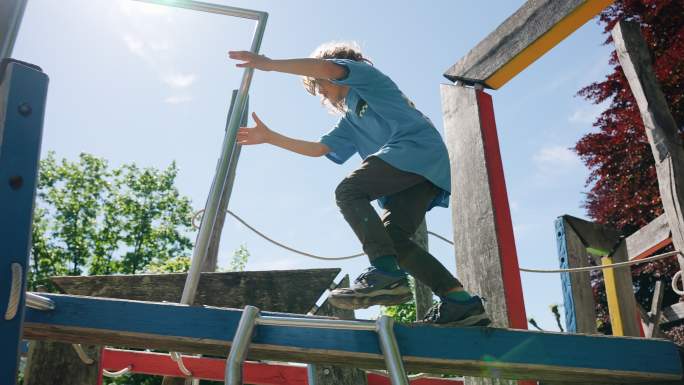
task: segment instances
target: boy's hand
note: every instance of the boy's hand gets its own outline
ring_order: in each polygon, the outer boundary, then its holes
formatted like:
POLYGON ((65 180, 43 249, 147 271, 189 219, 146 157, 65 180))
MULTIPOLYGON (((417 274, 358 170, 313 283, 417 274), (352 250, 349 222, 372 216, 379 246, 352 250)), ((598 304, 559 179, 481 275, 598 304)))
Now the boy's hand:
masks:
POLYGON ((255 112, 253 112, 252 115, 256 125, 253 127, 240 127, 237 134, 237 140, 238 144, 243 145, 250 145, 266 143, 268 142, 269 136, 271 133, 270 129, 259 119, 255 112))
POLYGON ((244 67, 258 69, 264 71, 269 71, 271 70, 269 66, 272 60, 264 55, 259 55, 249 51, 229 51, 229 58, 236 60, 242 61, 242 63, 237 63, 235 67, 246 68, 244 67))

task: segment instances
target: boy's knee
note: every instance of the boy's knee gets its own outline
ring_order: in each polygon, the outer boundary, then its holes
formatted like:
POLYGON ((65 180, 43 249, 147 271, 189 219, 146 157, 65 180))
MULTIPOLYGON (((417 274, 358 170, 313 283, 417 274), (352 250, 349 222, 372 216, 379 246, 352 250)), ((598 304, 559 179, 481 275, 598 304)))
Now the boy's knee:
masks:
POLYGON ((364 197, 365 194, 360 190, 350 178, 344 178, 338 185, 335 190, 335 199, 338 205, 344 204, 346 202, 364 197))
POLYGON ((403 242, 410 241, 411 234, 407 233, 405 230, 389 221, 385 221, 383 224, 388 234, 395 244, 398 244, 403 242))

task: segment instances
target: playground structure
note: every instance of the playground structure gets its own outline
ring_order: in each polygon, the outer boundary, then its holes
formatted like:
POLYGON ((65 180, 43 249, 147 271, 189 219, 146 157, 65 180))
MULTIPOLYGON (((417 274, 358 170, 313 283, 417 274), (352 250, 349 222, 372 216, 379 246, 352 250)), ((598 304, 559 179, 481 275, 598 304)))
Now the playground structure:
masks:
MULTIPOLYGON (((37 67, 14 61, 4 61, 0 77, 0 213, 0 268, 9 279, 0 280, 0 313, 5 314, 0 329, 4 344, 0 357, 0 382, 14 384, 21 337, 100 345, 112 345, 227 356, 225 380, 227 384, 242 384, 244 358, 319 364, 340 364, 365 368, 386 368, 393 385, 410 383, 405 370, 436 373, 452 373, 482 377, 586 383, 681 383, 684 377, 678 347, 666 340, 524 331, 527 323, 491 97, 483 88, 498 88, 611 3, 605 0, 530 0, 444 75, 457 84, 441 85, 445 135, 452 165, 454 242, 460 276, 466 286, 490 299, 486 307, 494 322, 494 328, 450 328, 419 325, 395 325, 385 316, 374 322, 263 312, 250 305, 243 310, 193 306, 202 267, 212 236, 227 205, 239 151, 235 143, 235 131, 246 114, 247 94, 253 71, 246 69, 230 118, 217 173, 208 199, 180 304, 174 304, 52 294, 27 294, 25 274, 30 246, 30 227, 48 77, 37 67)), ((675 125, 656 82, 638 26, 620 23, 613 33, 621 61, 640 106, 655 159, 666 216, 651 227, 668 228, 676 250, 684 250, 681 183, 684 156, 675 125)), ((591 333, 586 289, 586 274, 565 272, 563 277, 568 325, 577 325, 568 331, 591 333)), ((582 266, 581 252, 571 248, 572 232, 585 247, 615 245, 615 235, 603 230, 603 237, 583 237, 591 232, 565 226, 558 234, 561 267, 582 266)), ((625 269, 607 267, 606 271, 614 271, 615 293, 623 295, 610 307, 624 335, 639 335, 630 324, 636 317, 626 286, 625 269)), ((258 52, 267 17, 266 13, 186 1, 167 2, 147 0, 151 2, 259 20, 251 51, 258 52)), ((14 0, 0 4, 1 57, 8 58, 26 1, 14 0)), ((662 246, 662 237, 653 238, 642 234, 628 238, 606 260, 607 265, 629 256, 640 258, 662 246), (637 255, 628 253, 639 237, 640 241, 637 255)), ((559 223, 578 223, 563 217, 559 223)), ((308 383, 315 384, 315 376, 309 376, 308 383)))

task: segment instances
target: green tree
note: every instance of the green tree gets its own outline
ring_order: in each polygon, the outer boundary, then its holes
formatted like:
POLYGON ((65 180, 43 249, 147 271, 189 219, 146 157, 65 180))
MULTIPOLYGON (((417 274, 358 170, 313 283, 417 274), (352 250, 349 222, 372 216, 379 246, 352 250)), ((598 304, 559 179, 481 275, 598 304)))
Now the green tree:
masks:
POLYGON ((191 229, 190 220, 191 208, 189 199, 180 195, 174 184, 177 173, 175 162, 163 170, 148 168, 140 169, 134 163, 112 169, 106 160, 87 154, 81 154, 76 161, 56 159, 52 151, 40 164, 36 208, 34 216, 32 257, 29 284, 31 288, 41 285, 49 286, 48 276, 65 275, 129 273, 133 274, 146 271, 151 264, 161 265, 170 259, 188 257, 193 242, 186 235, 191 229))

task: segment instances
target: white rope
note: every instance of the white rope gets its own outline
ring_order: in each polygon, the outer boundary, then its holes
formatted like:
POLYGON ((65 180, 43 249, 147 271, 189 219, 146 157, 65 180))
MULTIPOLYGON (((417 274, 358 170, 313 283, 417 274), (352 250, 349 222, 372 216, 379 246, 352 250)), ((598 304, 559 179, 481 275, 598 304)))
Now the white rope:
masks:
MULTIPOLYGON (((678 251, 673 251, 641 259, 598 266, 593 266, 565 269, 537 269, 519 268, 520 271, 534 273, 566 273, 579 272, 599 270, 624 266, 629 266, 653 261, 669 257, 681 253, 678 251)), ((360 253, 342 257, 325 257, 312 254, 292 248, 270 238, 247 223, 236 214, 227 209, 225 213, 229 214, 249 229, 266 240, 276 245, 294 253, 320 260, 338 260, 351 259, 365 255, 365 253, 360 253)), ((202 209, 193 214, 192 221, 193 228, 198 229, 199 227, 196 223, 197 218, 205 211, 202 209)), ((428 230, 428 234, 434 236, 447 243, 453 245, 454 243, 448 239, 428 230)), ((681 295, 684 295, 683 291, 681 295)))
POLYGON ((182 356, 177 352, 170 352, 170 356, 173 361, 177 363, 179 370, 187 377, 192 377, 192 372, 184 365, 182 356))
POLYGON ((86 352, 84 350, 81 344, 72 344, 72 346, 75 351, 82 362, 87 365, 92 365, 94 362, 94 360, 88 356, 86 352))
POLYGON ((17 263, 11 263, 11 273, 12 279, 10 292, 9 296, 7 309, 4 318, 9 321, 13 319, 16 315, 21 297, 22 282, 23 274, 22 268, 21 264, 17 263))
POLYGON ((124 375, 128 373, 132 370, 132 366, 130 364, 129 366, 125 368, 118 371, 113 372, 103 369, 102 372, 103 375, 110 378, 116 378, 124 375))
POLYGON ((679 295, 684 297, 684 291, 680 290, 679 290, 677 282, 681 280, 682 276, 682 271, 680 270, 673 276, 671 286, 674 292, 679 295))
POLYGON ((624 262, 620 262, 606 265, 596 266, 592 266, 576 268, 566 269, 545 270, 539 269, 526 269, 520 268, 519 271, 538 273, 552 273, 575 272, 591 271, 595 270, 599 270, 618 267, 629 266, 653 261, 669 257, 680 253, 680 251, 672 251, 646 258, 624 262))
MULTIPOLYGON (((280 247, 297 254, 316 259, 323 260, 342 260, 356 258, 365 255, 365 253, 360 253, 352 255, 340 257, 331 257, 319 256, 295 249, 281 243, 270 238, 247 223, 241 218, 229 210, 225 211, 232 216, 241 223, 249 229, 266 240, 280 247)), ((195 213, 192 218, 192 224, 195 229, 197 229, 196 219, 202 214, 204 210, 202 209, 195 213)))

